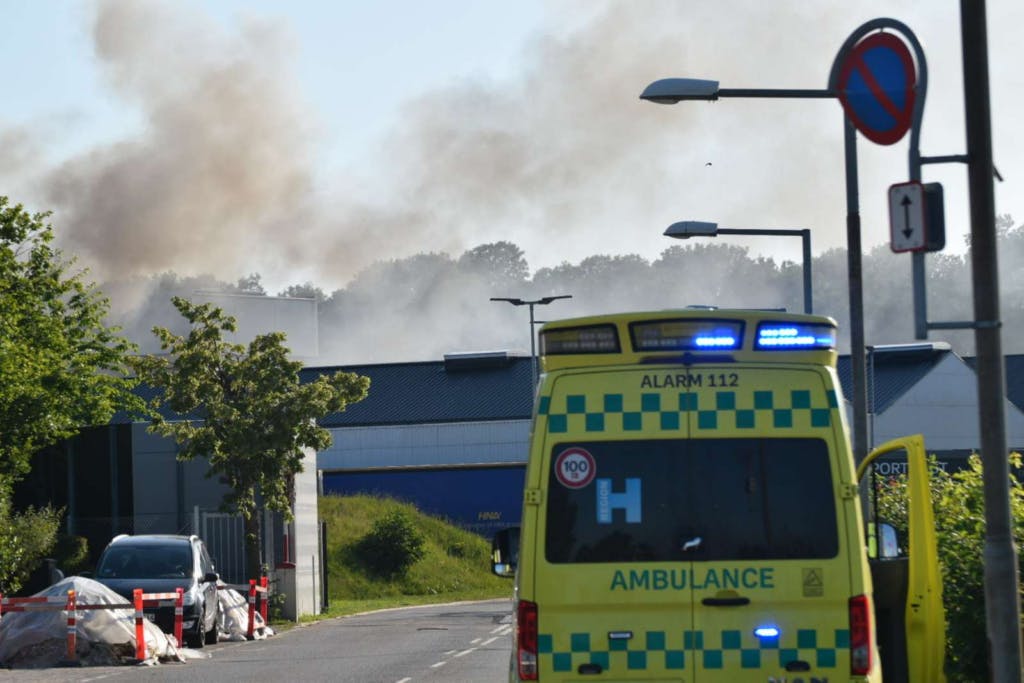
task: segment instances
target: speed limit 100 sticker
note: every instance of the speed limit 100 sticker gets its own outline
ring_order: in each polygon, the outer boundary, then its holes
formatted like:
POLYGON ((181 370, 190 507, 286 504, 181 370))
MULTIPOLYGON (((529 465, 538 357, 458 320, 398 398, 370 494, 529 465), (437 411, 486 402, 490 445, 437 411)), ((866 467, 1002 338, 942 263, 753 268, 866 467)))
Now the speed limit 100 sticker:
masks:
POLYGON ((587 451, 581 448, 569 448, 558 455, 555 461, 555 473, 558 480, 563 486, 574 489, 584 488, 594 480, 596 473, 596 464, 592 455, 587 451))

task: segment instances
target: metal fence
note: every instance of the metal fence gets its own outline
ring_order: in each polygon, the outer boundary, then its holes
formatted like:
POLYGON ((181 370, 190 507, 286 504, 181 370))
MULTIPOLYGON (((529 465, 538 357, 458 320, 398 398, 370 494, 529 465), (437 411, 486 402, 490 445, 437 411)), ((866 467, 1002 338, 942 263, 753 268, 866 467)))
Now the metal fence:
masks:
POLYGON ((196 507, 194 511, 194 532, 203 539, 214 562, 217 571, 225 583, 240 584, 247 582, 245 568, 245 541, 244 520, 240 515, 204 510, 196 507))

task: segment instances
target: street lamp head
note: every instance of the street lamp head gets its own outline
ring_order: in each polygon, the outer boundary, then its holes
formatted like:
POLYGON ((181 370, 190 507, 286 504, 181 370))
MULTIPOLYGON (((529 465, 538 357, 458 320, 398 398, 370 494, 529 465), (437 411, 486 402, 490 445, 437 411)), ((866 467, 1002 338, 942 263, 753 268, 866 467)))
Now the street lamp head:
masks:
POLYGON ((687 78, 668 78, 658 80, 647 86, 639 97, 641 99, 661 104, 673 104, 685 100, 701 100, 712 101, 718 99, 719 87, 719 81, 687 78))
POLYGON ((687 239, 691 237, 713 237, 718 235, 718 225, 712 222, 694 221, 681 221, 672 224, 665 230, 663 234, 670 237, 682 239, 687 239))
POLYGON ((503 301, 518 306, 527 304, 528 302, 518 298, 498 297, 491 297, 490 300, 493 301, 503 301))

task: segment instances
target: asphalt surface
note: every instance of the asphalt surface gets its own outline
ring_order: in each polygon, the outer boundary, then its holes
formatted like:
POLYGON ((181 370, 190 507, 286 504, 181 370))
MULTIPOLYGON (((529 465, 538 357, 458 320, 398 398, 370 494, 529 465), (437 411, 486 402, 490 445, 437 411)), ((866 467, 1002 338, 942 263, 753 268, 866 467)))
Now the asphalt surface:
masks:
POLYGON ((0 670, 0 681, 62 683, 145 681, 194 681, 234 683, 241 681, 331 681, 361 683, 471 683, 507 680, 511 640, 511 603, 510 599, 393 609, 320 621, 291 629, 262 641, 220 643, 203 649, 199 658, 187 662, 144 666, 135 665, 27 670, 0 670))

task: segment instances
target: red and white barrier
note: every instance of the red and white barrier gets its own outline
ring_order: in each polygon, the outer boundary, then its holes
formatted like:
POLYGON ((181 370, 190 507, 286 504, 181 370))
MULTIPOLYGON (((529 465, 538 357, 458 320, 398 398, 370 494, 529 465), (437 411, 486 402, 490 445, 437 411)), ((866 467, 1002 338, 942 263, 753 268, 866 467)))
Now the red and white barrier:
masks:
POLYGON ((259 610, 264 624, 267 624, 268 582, 267 576, 262 576, 259 581, 259 586, 256 579, 250 579, 249 584, 249 613, 247 633, 247 638, 253 639, 254 631, 256 597, 258 593, 263 596, 260 602, 260 606, 259 610))
POLYGON ((145 593, 140 589, 134 589, 133 594, 136 640, 136 659, 143 662, 146 658, 144 631, 144 608, 148 607, 173 605, 175 609, 173 632, 177 647, 181 647, 183 641, 182 628, 183 606, 183 589, 177 588, 174 593, 145 593))
POLYGON ((78 665, 76 650, 77 644, 76 610, 83 607, 76 606, 75 591, 69 590, 66 597, 54 596, 16 598, 0 596, 0 619, 5 613, 12 613, 38 611, 64 611, 67 615, 67 646, 65 659, 61 664, 70 665, 78 665))
POLYGON ((222 584, 218 586, 218 590, 234 590, 244 598, 247 591, 247 623, 245 637, 250 640, 254 639, 255 631, 255 616, 257 608, 266 627, 268 619, 268 602, 269 594, 268 577, 262 576, 258 579, 249 579, 248 592, 245 585, 222 584))

